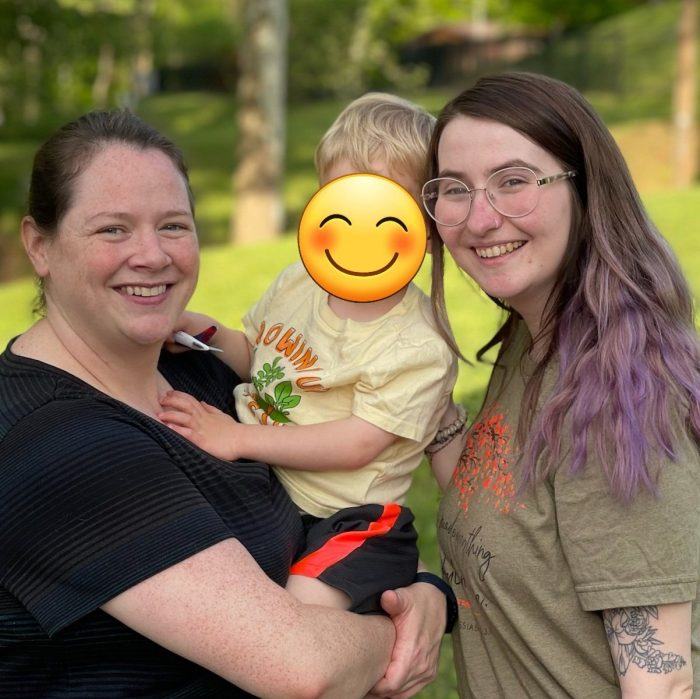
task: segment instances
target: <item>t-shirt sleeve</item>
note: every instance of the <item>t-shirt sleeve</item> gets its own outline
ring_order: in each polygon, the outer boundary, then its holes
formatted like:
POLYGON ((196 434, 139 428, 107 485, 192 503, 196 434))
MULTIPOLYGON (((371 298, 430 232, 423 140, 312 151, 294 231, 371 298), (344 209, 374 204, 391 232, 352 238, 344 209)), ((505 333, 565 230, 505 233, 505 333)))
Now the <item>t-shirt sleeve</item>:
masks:
POLYGON ((587 611, 629 606, 658 605, 692 600, 696 597, 698 577, 700 541, 700 483, 698 477, 700 466, 698 452, 689 444, 681 450, 679 461, 664 463, 660 470, 658 498, 645 490, 640 492, 630 504, 624 505, 610 496, 608 482, 596 460, 592 458, 581 477, 570 477, 560 469, 553 481, 560 534, 581 606, 587 611))
POLYGON ((250 343, 254 345, 260 330, 261 324, 269 315, 270 309, 280 294, 284 295, 287 289, 306 278, 307 274, 301 262, 289 266, 282 271, 266 290, 259 300, 254 304, 244 316, 242 320, 244 331, 250 343))
POLYGON ((456 380, 456 360, 445 343, 432 341, 420 344, 396 346, 385 352, 380 361, 370 363, 355 386, 352 413, 357 416, 395 435, 420 442, 434 433, 449 399, 456 380))
POLYGON ((49 635, 53 635, 125 590, 180 561, 232 535, 211 506, 159 443, 111 406, 91 399, 52 401, 17 423, 0 444, 0 522, 0 583, 20 601, 49 635))

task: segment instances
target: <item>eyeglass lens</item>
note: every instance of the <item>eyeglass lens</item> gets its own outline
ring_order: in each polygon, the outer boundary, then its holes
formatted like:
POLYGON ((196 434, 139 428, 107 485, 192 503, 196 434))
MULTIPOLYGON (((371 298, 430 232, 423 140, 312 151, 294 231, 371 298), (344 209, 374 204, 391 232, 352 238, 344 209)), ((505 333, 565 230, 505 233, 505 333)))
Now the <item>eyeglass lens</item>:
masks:
MULTIPOLYGON (((535 173, 527 168, 513 167, 494 172, 487 180, 483 189, 492 206, 501 214, 508 217, 519 217, 527 215, 534 209, 538 201, 539 189, 535 173)), ((469 189, 461 181, 450 178, 438 178, 427 183, 423 191, 423 198, 428 212, 435 221, 443 225, 450 226, 458 225, 466 220, 472 200, 479 189, 469 189)))

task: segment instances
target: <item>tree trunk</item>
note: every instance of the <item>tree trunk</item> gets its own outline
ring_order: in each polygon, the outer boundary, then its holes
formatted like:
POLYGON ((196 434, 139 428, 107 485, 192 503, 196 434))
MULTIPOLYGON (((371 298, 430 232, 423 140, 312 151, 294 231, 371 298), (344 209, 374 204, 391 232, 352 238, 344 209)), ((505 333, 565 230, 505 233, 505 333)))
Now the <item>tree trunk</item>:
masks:
POLYGON ((23 78, 24 84, 22 113, 25 123, 34 124, 39 120, 41 113, 42 54, 41 43, 45 38, 46 34, 42 28, 32 22, 28 16, 20 16, 17 21, 17 30, 20 37, 25 43, 22 49, 23 78))
POLYGON ((92 87, 92 101, 94 106, 99 109, 103 109, 107 107, 110 89, 113 81, 115 66, 115 51, 112 42, 105 42, 101 44, 97 62, 97 72, 92 87))
POLYGON ((135 107, 143 98, 152 94, 154 87, 154 65, 152 27, 155 8, 154 0, 137 0, 133 17, 133 39, 136 51, 132 61, 129 106, 135 107))
POLYGON ((285 140, 286 68, 288 14, 286 0, 247 0, 245 7, 245 40, 240 52, 238 91, 238 164, 233 177, 235 204, 231 220, 231 238, 236 244, 275 238, 282 233, 284 222, 284 208, 282 194, 285 140))
POLYGON ((678 31, 678 45, 677 72, 674 93, 675 168, 675 178, 677 187, 689 187, 694 180, 697 173, 697 147, 695 117, 696 87, 696 58, 697 0, 682 0, 678 31))

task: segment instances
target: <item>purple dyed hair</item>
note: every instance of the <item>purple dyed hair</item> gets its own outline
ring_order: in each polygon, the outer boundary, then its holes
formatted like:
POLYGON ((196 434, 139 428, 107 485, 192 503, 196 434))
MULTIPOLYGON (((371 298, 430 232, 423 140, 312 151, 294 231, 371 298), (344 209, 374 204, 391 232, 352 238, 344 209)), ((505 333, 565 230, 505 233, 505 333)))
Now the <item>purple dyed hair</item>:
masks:
MULTIPOLYGON (((568 247, 544 312, 539 337, 548 338, 546 349, 525 389, 518 433, 523 455, 521 462, 525 485, 546 476, 562 456, 564 432, 571 435, 570 474, 580 474, 585 467, 589 445, 594 449, 609 481, 611 494, 628 503, 643 488, 656 494, 657 458, 676 459, 678 430, 684 429, 697 446, 700 441, 700 352, 689 289, 671 249, 647 217, 618 146, 596 113, 575 88, 539 74, 509 73, 483 78, 446 105, 438 117, 429 152, 430 178, 438 175, 437 147, 445 125, 458 116, 492 120, 511 127, 552 154, 566 170, 575 169, 579 175, 569 184, 573 193, 573 218, 568 247), (543 404, 536 410, 545 370, 555 356, 559 366, 555 385, 543 404)), ((438 234, 433 236, 433 300, 436 317, 446 319, 443 288, 444 250, 438 234)), ((520 315, 508 308, 507 321, 477 355, 479 360, 488 349, 501 342, 499 359, 509 344, 520 315)))

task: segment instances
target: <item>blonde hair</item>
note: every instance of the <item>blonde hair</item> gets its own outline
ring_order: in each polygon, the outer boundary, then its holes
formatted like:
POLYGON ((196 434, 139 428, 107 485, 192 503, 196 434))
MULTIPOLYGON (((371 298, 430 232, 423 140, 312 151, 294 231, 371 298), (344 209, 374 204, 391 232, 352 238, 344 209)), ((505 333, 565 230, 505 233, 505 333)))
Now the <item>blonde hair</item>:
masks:
POLYGON ((390 94, 374 92, 366 94, 350 103, 340 114, 322 138, 315 152, 315 163, 319 179, 325 182, 329 170, 340 161, 346 160, 359 171, 372 171, 371 162, 379 160, 393 173, 400 173, 414 178, 419 185, 424 181, 427 170, 427 152, 436 119, 425 110, 409 101, 390 94))

